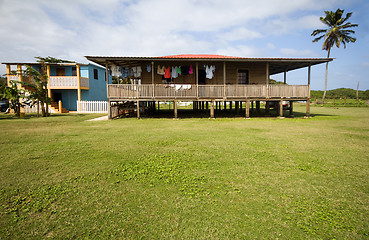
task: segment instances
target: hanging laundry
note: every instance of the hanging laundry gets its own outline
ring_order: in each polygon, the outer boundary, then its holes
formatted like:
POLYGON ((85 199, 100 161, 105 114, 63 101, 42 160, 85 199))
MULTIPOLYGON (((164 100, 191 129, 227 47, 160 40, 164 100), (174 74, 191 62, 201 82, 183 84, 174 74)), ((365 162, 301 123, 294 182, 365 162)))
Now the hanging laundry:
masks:
POLYGON ((136 66, 138 67, 134 67, 132 68, 134 77, 137 78, 141 77, 141 73, 142 71, 141 66, 136 66))
POLYGON ((162 67, 159 65, 158 64, 157 70, 157 74, 162 75, 166 74, 165 73, 165 68, 163 65, 162 67))
POLYGON ((126 68, 122 68, 122 78, 127 78, 128 76, 128 69, 126 68))
POLYGON ((181 69, 182 68, 177 66, 176 69, 177 67, 177 71, 178 75, 181 75, 182 74, 181 69))
POLYGON ((134 76, 134 73, 132 68, 128 68, 128 77, 130 77, 134 76))
POLYGON ((192 64, 189 69, 189 74, 193 74, 193 71, 192 64))
POLYGON ((171 78, 170 69, 170 67, 166 67, 168 68, 164 68, 164 73, 165 71, 164 75, 164 78, 171 78))
POLYGON ((178 76, 177 67, 172 67, 172 69, 171 74, 172 78, 177 78, 178 76))
POLYGON ((112 76, 119 77, 121 76, 120 67, 115 65, 112 65, 111 68, 112 76))
POLYGON ((151 65, 147 65, 147 72, 151 72, 151 65))
POLYGON ((206 69, 205 70, 206 74, 206 78, 211 79, 213 78, 215 69, 215 65, 211 65, 211 66, 206 65, 206 69))

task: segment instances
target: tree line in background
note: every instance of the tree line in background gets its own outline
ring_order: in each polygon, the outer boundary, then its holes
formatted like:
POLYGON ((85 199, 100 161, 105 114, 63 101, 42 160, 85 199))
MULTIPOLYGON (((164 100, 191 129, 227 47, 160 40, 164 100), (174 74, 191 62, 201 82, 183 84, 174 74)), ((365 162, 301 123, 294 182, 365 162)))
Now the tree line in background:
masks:
MULTIPOLYGON (((339 89, 328 90, 326 93, 326 98, 331 99, 345 99, 343 98, 352 99, 356 99, 357 97, 357 90, 352 89, 348 88, 337 88, 339 89)), ((311 99, 322 99, 324 92, 325 91, 319 90, 311 90, 311 99)), ((369 100, 369 90, 362 91, 360 90, 359 89, 358 94, 359 99, 364 100, 369 100)))

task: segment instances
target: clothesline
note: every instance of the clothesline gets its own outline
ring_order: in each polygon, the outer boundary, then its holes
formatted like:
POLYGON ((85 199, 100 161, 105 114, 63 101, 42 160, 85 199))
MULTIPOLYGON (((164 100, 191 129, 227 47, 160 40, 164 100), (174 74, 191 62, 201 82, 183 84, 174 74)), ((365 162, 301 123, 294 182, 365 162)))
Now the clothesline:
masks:
MULTIPOLYGON (((164 66, 158 65, 157 68, 157 74, 162 76, 166 79, 174 78, 178 78, 180 74, 181 75, 187 75, 192 74, 194 73, 192 65, 186 66, 164 66)), ((140 78, 141 76, 142 70, 141 66, 132 67, 128 68, 129 67, 124 67, 124 68, 116 65, 112 65, 110 69, 111 69, 111 72, 112 76, 119 77, 127 78, 130 77, 140 78)), ((206 74, 206 78, 211 79, 214 77, 215 67, 215 65, 204 65, 205 70, 206 74)), ((148 73, 153 70, 151 66, 152 65, 147 65, 146 69, 148 73)))

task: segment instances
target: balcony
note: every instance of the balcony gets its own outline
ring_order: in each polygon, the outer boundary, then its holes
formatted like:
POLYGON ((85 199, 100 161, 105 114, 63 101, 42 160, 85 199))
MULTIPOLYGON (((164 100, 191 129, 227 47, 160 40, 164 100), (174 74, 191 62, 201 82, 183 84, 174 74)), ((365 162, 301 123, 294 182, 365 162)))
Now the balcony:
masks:
POLYGON ((168 100, 222 100, 226 99, 231 100, 243 100, 248 99, 267 100, 278 99, 305 100, 310 97, 310 90, 308 85, 201 85, 179 84, 144 84, 140 85, 120 84, 108 84, 108 98, 111 100, 168 100))
MULTIPOLYGON (((76 76, 52 76, 50 77, 49 78, 49 88, 52 89, 78 89, 78 77, 76 76)), ((9 75, 9 81, 20 81, 30 83, 35 83, 33 79, 27 76, 11 75, 9 75)), ((80 85, 81 89, 85 90, 89 90, 89 80, 88 78, 80 77, 80 81, 81 81, 80 85)))
MULTIPOLYGON (((76 76, 50 76, 49 79, 49 88, 52 89, 78 89, 78 77, 76 76)), ((80 77, 80 88, 83 89, 88 90, 89 88, 89 80, 88 78, 80 77)))

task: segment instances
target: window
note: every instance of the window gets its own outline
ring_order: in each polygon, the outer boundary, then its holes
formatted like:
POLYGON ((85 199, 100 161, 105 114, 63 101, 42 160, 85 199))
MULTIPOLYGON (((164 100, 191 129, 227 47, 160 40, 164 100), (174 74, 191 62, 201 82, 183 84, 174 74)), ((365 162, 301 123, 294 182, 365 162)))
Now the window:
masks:
POLYGON ((238 70, 238 84, 249 84, 249 71, 247 70, 238 70))
POLYGON ((56 68, 56 76, 65 76, 65 68, 56 68))
POLYGON ((97 81, 98 77, 98 69, 94 69, 94 79, 96 79, 97 81))
POLYGON ((72 76, 77 76, 77 74, 76 67, 72 67, 72 76))

